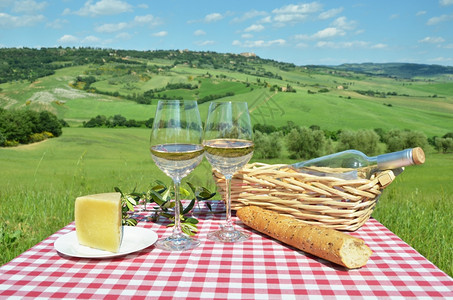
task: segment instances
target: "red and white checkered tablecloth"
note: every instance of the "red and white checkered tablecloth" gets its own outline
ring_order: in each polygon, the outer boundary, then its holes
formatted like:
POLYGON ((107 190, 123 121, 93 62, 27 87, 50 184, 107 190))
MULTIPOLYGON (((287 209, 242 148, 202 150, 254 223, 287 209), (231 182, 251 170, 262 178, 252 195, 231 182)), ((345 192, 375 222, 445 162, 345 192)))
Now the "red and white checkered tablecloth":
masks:
MULTIPOLYGON (((0 299, 79 298, 97 299, 101 298, 116 299, 140 298, 243 299, 315 299, 322 298, 345 299, 365 298, 369 299, 448 298, 453 299, 453 279, 440 270, 416 251, 374 219, 370 219, 360 230, 349 234, 362 238, 374 252, 366 266, 355 270, 349 270, 294 249, 253 230, 250 239, 242 243, 230 244, 216 243, 206 239, 207 232, 217 229, 225 215, 221 214, 212 215, 198 215, 200 221, 198 238, 202 243, 197 249, 184 252, 166 252, 151 246, 141 251, 121 257, 106 259, 92 259, 74 258, 61 255, 54 249, 54 243, 57 238, 76 229, 73 222, 0 268, 0 299)), ((137 225, 153 229, 160 236, 171 234, 171 228, 144 219, 137 225)))

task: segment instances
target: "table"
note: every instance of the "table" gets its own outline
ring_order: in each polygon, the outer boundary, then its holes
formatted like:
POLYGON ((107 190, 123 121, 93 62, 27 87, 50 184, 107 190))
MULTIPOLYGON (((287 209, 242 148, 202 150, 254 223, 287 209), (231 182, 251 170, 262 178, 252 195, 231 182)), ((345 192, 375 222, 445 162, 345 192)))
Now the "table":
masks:
MULTIPOLYGON (((202 243, 197 249, 184 252, 166 252, 151 246, 141 251, 121 257, 106 259, 73 258, 61 255, 55 250, 53 244, 57 238, 75 230, 75 224, 71 223, 0 268, 0 299, 78 298, 83 299, 176 298, 199 299, 315 299, 322 298, 345 299, 365 298, 369 299, 448 298, 453 299, 453 279, 439 269, 377 221, 371 218, 362 228, 349 234, 363 238, 374 254, 362 269, 349 270, 284 245, 247 227, 237 220, 237 226, 252 232, 251 238, 243 243, 231 244, 215 243, 206 239, 207 232, 217 229, 225 214, 207 214, 205 208, 194 214, 200 220, 198 237, 202 243)), ((169 235, 172 230, 161 223, 155 223, 147 220, 148 212, 137 214, 140 221, 137 226, 153 229, 160 236, 169 235)), ((223 208, 219 204, 212 207, 215 211, 223 208)))

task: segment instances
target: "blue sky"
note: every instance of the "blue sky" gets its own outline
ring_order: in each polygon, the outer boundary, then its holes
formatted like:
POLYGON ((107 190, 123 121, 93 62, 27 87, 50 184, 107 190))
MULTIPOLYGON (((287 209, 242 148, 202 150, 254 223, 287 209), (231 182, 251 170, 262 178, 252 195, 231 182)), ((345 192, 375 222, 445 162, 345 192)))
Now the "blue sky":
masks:
POLYGON ((344 63, 381 62, 404 62, 447 65, 453 65, 453 0, 382 0, 314 1, 300 2, 296 1, 236 0, 223 1, 207 0, 200 1, 174 0, 148 1, 118 0, 0 0, 0 47, 93 47, 142 50, 181 49, 235 53, 252 52, 263 58, 303 65, 311 64, 336 65, 344 63))

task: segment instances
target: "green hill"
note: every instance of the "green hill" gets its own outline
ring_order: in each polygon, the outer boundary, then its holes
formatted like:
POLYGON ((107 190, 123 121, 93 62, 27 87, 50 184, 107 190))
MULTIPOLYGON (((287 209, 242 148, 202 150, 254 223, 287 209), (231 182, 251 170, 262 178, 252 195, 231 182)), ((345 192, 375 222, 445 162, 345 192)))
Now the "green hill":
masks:
POLYGON ((344 65, 336 67, 300 66, 247 56, 206 52, 174 51, 139 51, 81 48, 48 48, 44 49, 0 49, 0 57, 3 62, 0 68, 0 107, 8 109, 24 107, 37 110, 47 109, 74 127, 98 115, 112 116, 120 114, 128 119, 146 120, 153 116, 155 104, 158 99, 171 99, 182 98, 199 100, 202 115, 206 112, 209 101, 216 100, 248 101, 254 123, 283 126, 290 122, 306 126, 317 125, 326 130, 351 129, 370 129, 381 128, 385 130, 396 128, 422 131, 428 136, 442 136, 453 129, 453 83, 448 76, 451 68, 425 65, 415 67, 409 64, 370 65, 344 65), (378 72, 379 66, 397 69, 411 79, 383 76, 378 72), (424 69, 426 74, 424 78, 419 77, 424 69))
POLYGON ((366 74, 390 77, 412 79, 410 78, 425 77, 432 77, 442 75, 450 75, 450 80, 453 76, 453 67, 449 66, 433 65, 406 63, 364 63, 360 64, 344 64, 333 67, 338 70, 352 71, 366 74))

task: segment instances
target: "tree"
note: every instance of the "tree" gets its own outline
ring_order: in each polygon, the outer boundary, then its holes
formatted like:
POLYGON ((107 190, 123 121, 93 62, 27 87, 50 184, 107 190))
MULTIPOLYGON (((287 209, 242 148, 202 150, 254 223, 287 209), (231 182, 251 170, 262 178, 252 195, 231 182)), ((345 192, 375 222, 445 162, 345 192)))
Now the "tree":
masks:
POLYGON ((38 112, 31 110, 20 109, 22 110, 0 110, 0 133, 2 137, 0 145, 14 145, 19 143, 24 144, 41 140, 51 137, 56 137, 62 135, 62 126, 55 115, 47 111, 38 112))
POLYGON ((337 151, 341 151, 351 149, 359 150, 368 155, 373 155, 377 154, 378 150, 379 135, 375 131, 371 130, 367 130, 351 131, 345 130, 340 133, 339 138, 339 142, 337 147, 337 151))
POLYGON ((6 142, 6 139, 2 133, 0 131, 0 146, 4 146, 6 142))
POLYGON ((401 130, 397 129, 393 129, 388 132, 387 133, 384 138, 384 141, 387 145, 387 149, 389 152, 393 152, 401 150, 403 150, 405 146, 404 143, 401 130))
POLYGON ((91 118, 88 122, 84 123, 83 127, 91 128, 96 127, 101 127, 106 125, 107 121, 106 117, 102 115, 98 115, 94 118, 91 118))
POLYGON ((384 140, 387 145, 387 151, 392 152, 403 150, 409 148, 419 147, 427 149, 428 145, 428 140, 425 134, 421 132, 408 130, 402 131, 398 129, 393 129, 388 132, 385 136, 384 140))
POLYGON ((295 158, 309 159, 323 155, 326 142, 324 132, 320 130, 312 130, 306 127, 296 127, 291 130, 287 136, 287 145, 288 151, 292 152, 291 156, 295 158))
POLYGON ((254 155, 258 158, 268 159, 273 158, 278 158, 280 155, 282 147, 281 140, 282 136, 281 132, 274 132, 270 134, 259 132, 261 131, 255 131, 253 140, 255 145, 254 150, 254 155))
POLYGON ((265 133, 269 134, 276 131, 276 127, 274 125, 260 124, 258 123, 253 126, 253 130, 256 131, 260 131, 261 133, 265 133))
POLYGON ((39 114, 39 124, 36 132, 40 133, 43 132, 49 132, 53 134, 53 136, 57 137, 61 135, 62 133, 62 125, 60 121, 58 120, 57 116, 53 114, 48 111, 41 111, 39 114))
POLYGON ((453 138, 449 137, 445 138, 441 138, 437 137, 435 139, 434 145, 436 150, 443 153, 452 152, 453 152, 453 138))
POLYGON ((119 115, 114 115, 112 119, 110 121, 110 125, 111 127, 124 126, 126 125, 127 119, 124 117, 118 114, 119 115))

